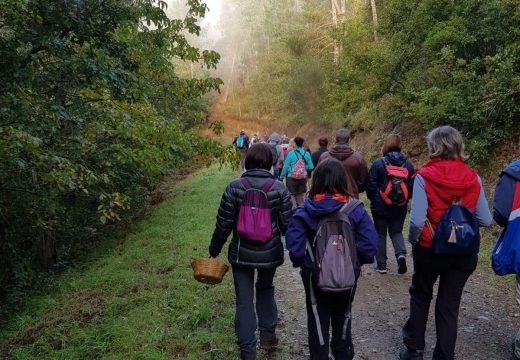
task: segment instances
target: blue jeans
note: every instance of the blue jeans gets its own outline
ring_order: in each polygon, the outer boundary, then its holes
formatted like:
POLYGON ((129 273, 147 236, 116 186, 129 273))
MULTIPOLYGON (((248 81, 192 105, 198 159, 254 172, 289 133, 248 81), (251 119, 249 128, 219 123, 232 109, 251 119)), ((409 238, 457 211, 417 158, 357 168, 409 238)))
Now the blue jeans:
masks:
POLYGON ((274 337, 278 319, 277 308, 274 296, 274 291, 273 280, 276 269, 257 269, 257 279, 254 285, 254 279, 255 269, 251 268, 244 268, 232 266, 236 297, 235 329, 237 343, 243 356, 248 357, 256 357, 256 350, 257 340, 255 332, 257 328, 257 315, 258 317, 258 327, 260 334, 260 340, 268 340, 274 337), (255 315, 254 292, 254 288, 256 288, 256 313, 255 315))

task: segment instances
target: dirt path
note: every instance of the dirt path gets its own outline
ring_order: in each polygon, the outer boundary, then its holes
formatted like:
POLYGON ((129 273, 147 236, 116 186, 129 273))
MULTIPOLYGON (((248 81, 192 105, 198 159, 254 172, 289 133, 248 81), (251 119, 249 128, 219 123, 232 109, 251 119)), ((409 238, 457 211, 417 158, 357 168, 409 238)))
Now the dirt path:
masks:
MULTIPOLYGON (((404 275, 397 275, 397 265, 395 259, 389 255, 388 265, 390 270, 386 275, 377 274, 370 265, 363 268, 353 308, 353 339, 356 352, 355 360, 383 360, 398 359, 399 352, 404 348, 401 337, 401 328, 407 319, 409 312, 409 289, 413 267, 410 254, 407 259, 409 272, 404 275)), ((520 326, 520 310, 514 300, 513 280, 507 285, 494 283, 495 278, 485 264, 480 266, 470 278, 465 288, 460 310, 456 354, 458 360, 511 360, 511 340, 520 326)), ((281 340, 280 349, 271 353, 260 352, 259 359, 282 360, 298 360, 308 359, 309 353, 307 342, 307 322, 304 299, 304 291, 298 269, 293 268, 287 255, 285 264, 279 268, 275 279, 276 295, 280 317, 278 334, 281 340)), ((222 112, 221 105, 217 104, 213 110, 212 120, 222 120, 228 137, 242 128, 255 129, 260 126, 259 132, 267 131, 266 124, 244 119, 234 119, 222 112)), ((431 359, 435 338, 435 330, 434 311, 436 290, 434 290, 434 298, 431 304, 426 339, 425 359, 431 359)), ((388 240, 388 255, 392 254, 391 242, 388 240)))
MULTIPOLYGON (((369 266, 364 267, 353 308, 353 337, 357 360, 380 360, 397 359, 399 351, 403 349, 400 332, 409 312, 409 300, 408 289, 411 280, 412 258, 407 258, 409 270, 407 275, 397 275, 395 259, 389 259, 389 272, 385 275, 378 274, 369 266)), ((459 328, 456 351, 457 359, 488 360, 511 360, 511 339, 520 325, 519 310, 515 304, 512 286, 503 289, 490 282, 494 279, 484 270, 479 268, 471 277, 465 288, 459 316, 459 328)), ((267 355, 268 359, 308 359, 307 333, 303 286, 297 269, 293 269, 288 258, 286 262, 279 270, 276 277, 276 287, 280 316, 280 335, 283 345, 277 352, 267 355)), ((428 324, 425 354, 425 359, 431 359, 432 349, 435 343, 433 313, 435 296, 430 311, 430 319, 428 324)), ((388 248, 388 253, 392 254, 392 249, 388 248)))

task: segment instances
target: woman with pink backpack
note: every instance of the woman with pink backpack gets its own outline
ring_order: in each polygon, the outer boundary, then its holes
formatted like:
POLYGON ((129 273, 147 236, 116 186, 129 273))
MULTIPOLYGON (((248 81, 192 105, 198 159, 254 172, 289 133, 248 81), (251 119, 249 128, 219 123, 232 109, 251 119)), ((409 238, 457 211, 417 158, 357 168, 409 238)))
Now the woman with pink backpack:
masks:
POLYGON ((285 159, 281 174, 280 175, 280 179, 287 177, 286 183, 292 199, 294 208, 295 208, 303 204, 304 196, 307 191, 307 181, 308 173, 314 169, 310 153, 304 150, 303 146, 304 140, 302 137, 296 136, 294 141, 296 148, 288 153, 285 159))
POLYGON ((228 251, 228 259, 232 267, 236 298, 235 331, 242 359, 252 360, 256 359, 257 333, 257 317, 260 336, 260 347, 266 349, 274 348, 279 342, 275 332, 278 316, 274 293, 273 279, 277 267, 284 263, 284 249, 281 238, 284 234, 292 212, 292 205, 289 192, 283 183, 274 178, 270 171, 273 164, 273 156, 268 144, 255 144, 248 150, 245 160, 245 174, 229 183, 224 192, 218 212, 216 225, 209 248, 210 257, 218 257, 228 237, 232 233, 232 239, 228 251), (254 302, 255 287, 256 289, 256 309, 254 302), (256 271, 257 275, 256 285, 254 281, 256 271))

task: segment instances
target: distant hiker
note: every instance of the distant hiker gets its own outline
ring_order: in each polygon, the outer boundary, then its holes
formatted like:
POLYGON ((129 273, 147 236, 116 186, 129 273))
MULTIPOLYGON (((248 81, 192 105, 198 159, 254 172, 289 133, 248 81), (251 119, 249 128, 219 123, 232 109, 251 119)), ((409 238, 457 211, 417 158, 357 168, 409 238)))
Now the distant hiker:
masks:
POLYGON ((259 139, 257 134, 256 133, 252 136, 249 147, 253 146, 255 144, 259 143, 259 139))
POLYGON ((245 130, 241 130, 240 134, 234 138, 233 143, 233 144, 237 150, 240 154, 240 169, 242 174, 245 170, 245 159, 247 151, 249 147, 249 142, 250 144, 249 138, 246 133, 245 130))
POLYGON ((279 134, 273 131, 269 138, 269 145, 273 154, 273 172, 275 179, 279 179, 280 170, 283 165, 284 160, 284 156, 283 151, 281 144, 281 138, 279 134))
POLYGON ((318 151, 313 152, 311 157, 312 159, 313 165, 316 167, 318 164, 320 157, 323 153, 327 152, 328 150, 327 145, 328 147, 328 138, 324 136, 323 136, 318 139, 319 147, 318 151))
POLYGON ((369 172, 366 183, 366 193, 371 202, 371 211, 373 220, 379 236, 378 249, 376 257, 376 272, 387 273, 387 235, 391 238, 398 266, 398 273, 403 274, 407 272, 406 255, 406 249, 402 232, 404 223, 407 213, 407 205, 412 192, 414 167, 401 152, 401 137, 397 134, 389 134, 381 150, 382 157, 374 161, 369 172))
POLYGON ((287 176, 287 187, 291 195, 294 207, 300 206, 303 202, 305 193, 307 192, 307 181, 308 171, 312 171, 314 168, 310 154, 303 149, 304 138, 298 136, 294 138, 294 142, 296 149, 290 151, 287 155, 280 177, 282 179, 287 176))
POLYGON ((356 198, 358 198, 360 193, 365 190, 365 182, 368 172, 368 167, 363 157, 360 153, 355 151, 349 146, 350 132, 346 129, 340 129, 336 131, 336 144, 328 151, 323 153, 320 157, 319 162, 332 157, 342 162, 348 176, 349 185, 352 195, 356 198))
POLYGON ((335 359, 353 359, 354 353, 351 332, 351 309, 361 265, 368 263, 372 263, 376 252, 377 236, 374 226, 362 203, 350 195, 345 169, 339 161, 333 158, 322 161, 315 170, 308 198, 301 207, 297 209, 289 224, 286 235, 286 244, 293 266, 302 268, 301 274, 306 296, 307 324, 310 360, 329 360, 329 344, 335 359), (332 329, 332 338, 329 343, 330 326, 332 329))
MULTIPOLYGON (((520 252, 520 210, 520 170, 520 160, 517 160, 504 169, 500 175, 499 181, 495 190, 493 202, 493 216, 497 224, 503 228, 505 228, 500 236, 501 247, 500 252, 509 251, 499 256, 506 260, 499 264, 493 263, 494 268, 500 265, 501 269, 494 270, 501 275, 506 274, 516 274, 516 300, 520 306, 520 252)), ((513 346, 515 359, 520 359, 520 329, 515 337, 513 346)), ((499 250, 495 250, 494 255, 499 250)))
POLYGON ((211 257, 218 257, 229 235, 233 234, 228 251, 228 259, 232 267, 236 298, 235 331, 242 359, 256 359, 256 345, 257 315, 260 334, 260 347, 268 349, 277 345, 279 341, 275 332, 278 316, 274 294, 273 279, 276 269, 284 260, 284 249, 281 240, 292 214, 292 205, 289 193, 283 183, 274 179, 270 171, 273 162, 270 147, 265 144, 255 144, 249 150, 245 159, 246 172, 238 179, 232 181, 224 191, 218 212, 215 230, 212 237, 209 252, 211 257), (256 289, 256 315, 254 301, 255 287, 256 289), (256 268, 257 276, 256 285, 254 281, 256 268))
POLYGON ((402 331, 404 343, 407 349, 401 352, 400 360, 423 359, 422 353, 425 347, 425 333, 430 305, 433 295, 433 286, 439 277, 439 283, 435 309, 435 319, 437 340, 432 359, 453 359, 457 334, 457 320, 462 293, 466 282, 477 266, 479 235, 477 230, 471 240, 476 243, 477 248, 470 247, 471 252, 462 252, 458 245, 461 238, 466 239, 459 231, 464 230, 469 234, 471 222, 477 221, 482 226, 489 226, 492 220, 480 178, 475 171, 465 164, 464 146, 461 134, 451 126, 441 126, 428 133, 427 142, 431 160, 420 169, 415 176, 408 239, 413 245, 414 272, 410 289, 410 315, 402 331), (469 210, 471 215, 466 223, 452 222, 446 230, 446 217, 458 210, 462 213, 469 210), (449 254, 446 248, 449 244, 454 251, 449 254))

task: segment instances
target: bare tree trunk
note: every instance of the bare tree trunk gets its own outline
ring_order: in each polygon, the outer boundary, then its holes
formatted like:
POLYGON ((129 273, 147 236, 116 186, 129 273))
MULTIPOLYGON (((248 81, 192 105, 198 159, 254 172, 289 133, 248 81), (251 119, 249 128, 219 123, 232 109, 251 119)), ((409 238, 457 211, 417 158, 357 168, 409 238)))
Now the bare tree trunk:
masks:
MULTIPOLYGON (((336 29, 338 28, 338 5, 337 0, 331 0, 332 21, 333 24, 336 29)), ((337 41, 338 40, 334 40, 334 44, 333 55, 334 62, 336 65, 339 61, 339 47, 337 41)))
POLYGON ((227 102, 227 97, 228 99, 229 92, 233 85, 235 79, 234 78, 234 71, 236 58, 237 54, 237 50, 235 50, 232 61, 229 78, 228 83, 228 84, 225 89, 223 96, 222 102, 225 103, 227 102))
MULTIPOLYGON (((332 22, 335 28, 338 29, 340 25, 344 23, 346 19, 346 0, 331 0, 332 14, 332 22)), ((342 48, 338 41, 334 39, 334 52, 333 50, 334 58, 334 63, 339 63, 339 58, 342 52, 342 48)))
POLYGON ((51 269, 55 265, 57 257, 55 244, 54 241, 54 234, 51 230, 47 230, 42 232, 41 236, 38 240, 37 247, 39 262, 40 270, 45 272, 51 269))
POLYGON ((374 38, 376 42, 379 41, 378 32, 377 34, 378 23, 377 10, 375 0, 371 0, 371 6, 372 18, 374 30, 374 38))

